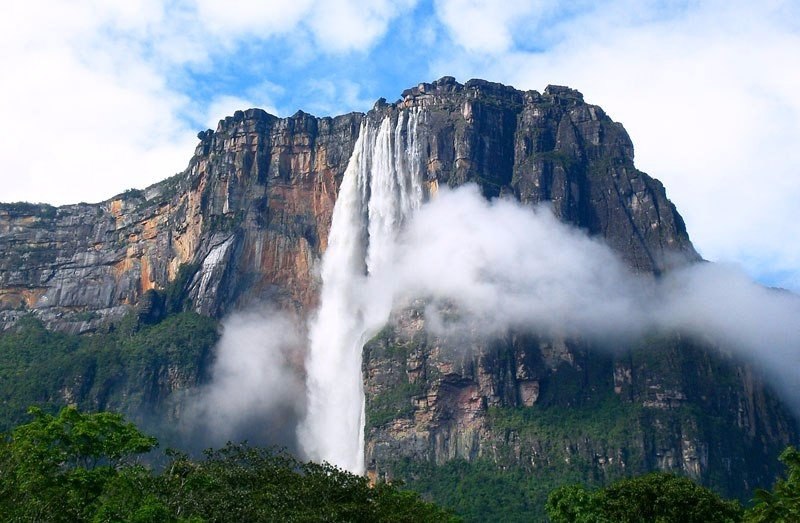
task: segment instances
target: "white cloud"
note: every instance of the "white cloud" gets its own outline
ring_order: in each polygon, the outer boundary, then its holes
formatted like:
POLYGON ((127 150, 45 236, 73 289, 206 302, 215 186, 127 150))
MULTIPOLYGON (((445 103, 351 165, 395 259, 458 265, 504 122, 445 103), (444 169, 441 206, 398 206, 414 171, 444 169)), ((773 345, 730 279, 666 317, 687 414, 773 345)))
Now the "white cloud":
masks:
POLYGON ((385 301, 394 299, 395 305, 405 305, 408 299, 423 297, 431 303, 426 312, 427 326, 435 332, 458 336, 503 335, 510 327, 546 335, 612 340, 617 344, 655 332, 680 333, 719 346, 767 370, 795 409, 800 407, 800 399, 796 387, 800 365, 800 295, 767 289, 757 284, 735 268, 717 264, 699 263, 673 272, 660 280, 634 274, 608 246, 558 221, 547 208, 532 209, 509 200, 486 201, 475 186, 466 186, 453 190, 441 189, 437 197, 417 211, 392 251, 391 266, 365 280, 363 311, 386 310, 385 301))
POLYGON ((532 209, 509 200, 500 199, 490 202, 482 197, 477 186, 469 185, 454 190, 441 189, 435 199, 423 206, 411 220, 407 229, 400 237, 392 267, 381 274, 389 281, 372 282, 376 291, 369 294, 380 298, 383 289, 390 288, 394 296, 425 297, 456 304, 459 317, 455 330, 497 335, 509 327, 521 327, 552 335, 620 334, 636 328, 644 322, 639 300, 644 293, 643 286, 606 245, 559 221, 546 206, 532 209))
POLYGON ((187 429, 204 442, 213 446, 221 446, 227 441, 249 440, 256 443, 278 444, 293 447, 295 426, 303 411, 304 385, 302 375, 302 337, 297 326, 287 315, 271 310, 236 313, 224 320, 222 336, 218 344, 210 383, 196 391, 188 404, 187 429))
POLYGON ((311 79, 303 86, 309 94, 310 101, 306 107, 297 108, 318 116, 334 116, 348 112, 354 107, 359 107, 366 111, 376 101, 364 97, 360 85, 347 79, 326 77, 311 79))
POLYGON ((13 16, 4 16, 0 31, 4 53, 0 62, 4 70, 15 72, 0 88, 0 113, 4 121, 0 137, 0 150, 4 159, 2 200, 33 200, 63 203, 107 198, 128 187, 146 185, 182 169, 188 160, 186 152, 193 144, 193 133, 171 115, 186 99, 167 87, 158 71, 137 59, 135 45, 118 40, 111 45, 96 47, 91 36, 101 31, 103 25, 128 13, 101 11, 95 19, 92 3, 82 3, 66 6, 56 2, 51 5, 33 4, 42 7, 22 9, 15 3, 13 16), (126 67, 120 68, 127 53, 134 53, 126 67))
MULTIPOLYGON (((185 115, 214 127, 223 113, 258 105, 274 113, 273 91, 215 92, 207 107, 197 107, 197 102, 170 80, 186 68, 209 73, 217 62, 226 63, 242 45, 279 36, 296 43, 298 56, 309 56, 306 39, 317 43, 316 53, 338 53, 366 49, 386 32, 390 20, 414 2, 339 2, 335 4, 309 0, 263 2, 254 0, 231 5, 200 0, 165 3, 154 0, 139 2, 117 2, 109 0, 83 0, 67 3, 51 0, 6 2, 0 25, 0 44, 4 50, 0 63, 4 71, 13 72, 0 86, 0 113, 5 123, 0 132, 0 152, 5 160, 0 176, 0 201, 41 201, 58 204, 102 200, 131 187, 143 187, 183 170, 191 155, 197 130, 185 115)), ((355 95, 349 83, 343 92, 351 101, 355 95)))
POLYGON ((390 20, 401 14, 410 10, 415 5, 417 0, 327 0, 317 3, 308 23, 321 48, 337 52, 367 49, 381 36, 386 32, 390 20))
POLYGON ((235 3, 220 2, 215 0, 195 0, 199 22, 205 27, 224 40, 236 40, 244 38, 264 38, 278 34, 290 33, 302 19, 308 16, 314 5, 314 0, 239 0, 235 3))
POLYGON ((536 28, 541 17, 553 8, 553 2, 546 0, 531 1, 527 0, 508 0, 501 3, 490 0, 435 0, 435 9, 439 18, 455 42, 470 52, 497 53, 507 51, 514 42, 514 30, 518 27, 523 26, 536 28))
MULTIPOLYGON (((588 101, 600 105, 616 120, 624 123, 636 147, 637 166, 663 181, 669 195, 687 221, 689 233, 702 254, 711 259, 744 262, 749 272, 757 276, 780 273, 793 274, 778 283, 800 289, 800 244, 792 240, 800 236, 800 219, 795 202, 800 198, 800 97, 800 71, 795 65, 800 54, 800 34, 785 20, 797 19, 797 8, 781 1, 767 5, 734 2, 690 4, 679 10, 666 11, 655 4, 610 2, 580 16, 561 22, 550 31, 558 36, 558 43, 542 52, 510 51, 490 58, 468 53, 433 65, 436 73, 457 69, 464 76, 488 77, 526 89, 541 89, 549 83, 565 84, 583 91, 588 101)), ((516 39, 535 39, 537 34, 519 26, 516 39)))

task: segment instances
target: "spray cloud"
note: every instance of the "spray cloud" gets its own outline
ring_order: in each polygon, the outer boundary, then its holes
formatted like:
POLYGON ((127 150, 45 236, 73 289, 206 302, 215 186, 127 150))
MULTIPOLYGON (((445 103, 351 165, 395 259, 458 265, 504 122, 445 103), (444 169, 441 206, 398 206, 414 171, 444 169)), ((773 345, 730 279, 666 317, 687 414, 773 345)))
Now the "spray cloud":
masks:
POLYGON ((612 339, 637 337, 647 332, 682 332, 717 343, 767 370, 795 407, 800 406, 796 391, 786 385, 795 384, 800 376, 800 296, 758 285, 734 267, 703 262, 677 269, 658 279, 649 275, 634 274, 608 246, 557 220, 545 205, 533 209, 507 199, 485 200, 475 186, 464 186, 454 190, 443 190, 417 213, 397 241, 395 262, 382 281, 369 282, 376 301, 385 302, 387 289, 395 306, 404 304, 409 298, 426 297, 434 305, 427 308, 428 328, 449 333, 463 331, 489 336, 503 334, 508 328, 529 330, 540 334, 612 339), (457 318, 440 319, 435 304, 442 301, 457 307, 457 318))
POLYGON ((302 339, 299 328, 289 316, 271 309, 234 313, 224 321, 222 335, 218 343, 210 384, 196 391, 189 405, 188 426, 204 446, 219 446, 228 441, 248 440, 285 446, 293 451, 297 450, 294 428, 301 417, 305 406, 302 370, 302 339))

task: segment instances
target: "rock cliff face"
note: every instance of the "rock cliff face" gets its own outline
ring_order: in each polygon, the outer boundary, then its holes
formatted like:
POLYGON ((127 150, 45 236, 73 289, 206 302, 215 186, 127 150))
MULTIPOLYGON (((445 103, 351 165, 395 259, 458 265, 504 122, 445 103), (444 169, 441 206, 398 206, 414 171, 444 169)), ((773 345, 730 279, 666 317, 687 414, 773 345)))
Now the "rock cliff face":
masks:
POLYGON ((487 198, 505 194, 525 203, 549 202, 558 217, 595 235, 600 235, 636 269, 658 272, 676 260, 699 259, 688 238, 684 224, 659 182, 636 170, 633 163, 633 145, 621 124, 612 121, 599 107, 585 103, 580 92, 565 87, 548 86, 542 94, 535 91, 521 92, 509 87, 480 80, 469 81, 463 86, 447 76, 435 82, 404 91, 402 100, 392 106, 376 105, 377 113, 421 104, 427 111, 427 177, 439 184, 455 186, 468 182, 478 182, 487 198))
POLYGON ((110 317, 117 317, 138 304, 149 289, 162 290, 175 281, 195 311, 218 317, 233 309, 256 301, 273 301, 289 309, 302 310, 315 303, 317 287, 313 269, 325 247, 337 185, 353 147, 362 114, 320 119, 301 113, 282 120, 254 108, 221 121, 216 131, 204 132, 186 171, 142 191, 132 190, 100 204, 80 204, 56 208, 44 205, 0 204, 0 322, 5 328, 31 309, 54 328, 76 332, 91 330, 110 317))
MULTIPOLYGON (((129 191, 103 203, 54 206, 0 203, 0 327, 6 329, 31 311, 51 328, 74 333, 91 331, 134 308, 156 322, 165 309, 160 301, 173 299, 202 314, 219 318, 234 310, 267 301, 302 316, 315 307, 319 290, 318 266, 325 247, 337 190, 364 118, 378 120, 403 108, 422 107, 421 134, 425 184, 432 195, 441 187, 476 182, 486 197, 510 197, 530 205, 548 201, 557 217, 603 239, 637 271, 658 274, 676 264, 698 261, 683 222, 659 182, 634 168, 633 147, 625 130, 575 90, 551 85, 541 94, 474 79, 462 85, 448 77, 407 90, 395 104, 380 100, 370 112, 320 119, 301 113, 282 120, 257 109, 239 112, 199 135, 200 141, 186 171, 146 189, 129 191)), ((443 464, 457 459, 540 474, 582 472, 599 481, 625 473, 656 469, 677 470, 740 494, 774 477, 774 453, 797 437, 795 422, 754 371, 729 359, 720 349, 677 337, 657 337, 610 350, 576 339, 543 339, 515 332, 500 340, 469 340, 467 350, 453 351, 453 341, 426 335, 423 316, 413 308, 398 313, 391 325, 365 347, 364 372, 368 405, 367 462, 372 475, 415 478, 400 462, 443 464)))
MULTIPOLYGON (((362 114, 319 119, 301 112, 282 120, 254 108, 222 120, 216 130, 199 133, 200 141, 186 171, 144 190, 132 190, 102 203, 55 206, 0 203, 0 321, 5 328, 27 310, 33 310, 55 328, 83 332, 137 304, 149 289, 165 289, 184 265, 185 291, 198 312, 215 316, 256 301, 276 301, 283 306, 304 312, 315 303, 318 290, 315 266, 325 248, 336 191, 357 137, 362 114)), ((550 202, 557 216, 603 238, 637 269, 657 272, 676 260, 697 259, 681 219, 659 182, 633 168, 633 145, 621 125, 612 121, 599 107, 584 103, 580 92, 550 85, 542 95, 475 79, 462 86, 449 77, 408 90, 395 105, 379 101, 367 117, 380 119, 386 112, 412 106, 425 107, 425 159, 428 184, 434 192, 440 184, 478 183, 487 197, 510 196, 527 203, 550 202)))
POLYGON ((776 452, 797 440, 796 422, 758 373, 728 356, 720 348, 678 336, 657 335, 611 347, 576 339, 551 339, 513 331, 501 339, 454 339, 427 334, 422 307, 404 310, 365 347, 364 372, 367 392, 366 457, 368 472, 373 478, 414 480, 437 472, 415 468, 412 464, 431 463, 441 466, 454 461, 486 463, 500 470, 520 469, 530 477, 547 478, 545 490, 526 494, 543 501, 553 478, 574 477, 576 481, 605 483, 626 475, 662 470, 687 475, 732 495, 747 498, 754 487, 772 482, 776 452))

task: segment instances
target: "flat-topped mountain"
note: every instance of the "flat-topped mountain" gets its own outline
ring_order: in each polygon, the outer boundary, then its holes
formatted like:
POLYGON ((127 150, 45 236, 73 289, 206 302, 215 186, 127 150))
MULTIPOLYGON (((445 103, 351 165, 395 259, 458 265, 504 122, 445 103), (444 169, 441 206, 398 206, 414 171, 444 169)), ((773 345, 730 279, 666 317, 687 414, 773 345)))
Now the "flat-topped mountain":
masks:
MULTIPOLYGON (((52 332, 100 340, 116 322, 130 321, 143 326, 159 325, 185 310, 218 320, 232 312, 268 304, 303 320, 316 310, 320 299, 322 258, 328 246, 333 213, 344 175, 362 130, 415 110, 419 117, 413 131, 424 194, 433 196, 440 188, 475 183, 485 198, 509 198, 527 205, 547 203, 558 218, 607 243, 634 272, 658 276, 671 268, 700 261, 682 220, 660 182, 635 168, 633 144, 622 126, 572 88, 549 85, 541 94, 475 79, 462 84, 448 77, 405 90, 394 104, 380 99, 370 111, 320 119, 302 112, 280 119, 256 108, 238 112, 203 133, 185 171, 143 190, 131 190, 104 202, 57 207, 23 203, 0 203, 0 328, 10 337, 35 316, 52 332)), ((367 472, 376 477, 405 478, 413 487, 439 497, 454 477, 477 489, 485 478, 524 492, 533 514, 544 489, 567 480, 605 481, 654 469, 682 472, 733 495, 747 496, 755 485, 770 485, 776 470, 775 454, 798 437, 796 421, 751 366, 734 359, 725 348, 675 333, 622 342, 611 351, 590 340, 512 331, 500 339, 468 339, 458 354, 447 350, 447 340, 427 333, 421 310, 413 307, 394 313, 391 323, 365 346, 362 366, 366 399, 365 455, 367 472)), ((209 345, 188 364, 177 346, 142 372, 118 373, 99 384, 103 362, 85 350, 86 365, 72 368, 29 402, 76 403, 95 408, 119 408, 173 420, 180 417, 183 392, 209 379, 208 366, 215 354, 209 345), (147 393, 134 395, 138 381, 148 381, 147 393)), ((36 373, 37 363, 16 374, 36 373)))

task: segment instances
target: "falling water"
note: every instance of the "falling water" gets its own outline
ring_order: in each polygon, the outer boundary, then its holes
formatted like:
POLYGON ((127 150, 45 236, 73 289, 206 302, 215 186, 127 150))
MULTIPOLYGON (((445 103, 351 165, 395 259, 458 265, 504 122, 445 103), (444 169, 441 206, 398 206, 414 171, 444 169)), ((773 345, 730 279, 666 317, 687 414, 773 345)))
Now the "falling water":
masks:
POLYGON ((306 417, 299 430, 299 437, 308 458, 329 462, 356 473, 364 472, 364 394, 361 368, 363 344, 387 321, 391 308, 391 294, 373 285, 375 275, 386 270, 393 256, 394 241, 404 221, 423 202, 418 131, 420 110, 414 109, 385 118, 376 129, 367 119, 362 125, 358 139, 344 175, 334 210, 327 251, 323 257, 321 305, 310 325, 310 351, 306 362, 308 401, 306 417))

